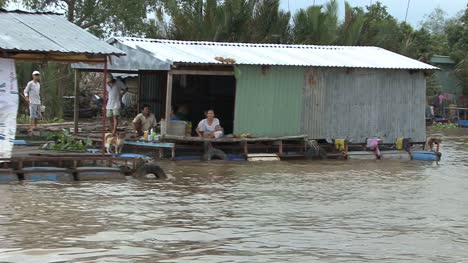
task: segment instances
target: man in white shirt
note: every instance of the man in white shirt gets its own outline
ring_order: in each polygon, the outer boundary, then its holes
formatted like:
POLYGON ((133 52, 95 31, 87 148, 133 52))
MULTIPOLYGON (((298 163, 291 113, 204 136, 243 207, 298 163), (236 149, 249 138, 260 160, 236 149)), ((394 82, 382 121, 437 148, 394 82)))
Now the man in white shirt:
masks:
POLYGON ((109 119, 110 117, 110 127, 112 132, 115 136, 117 130, 120 113, 121 103, 120 97, 121 89, 120 85, 117 85, 116 81, 117 80, 114 79, 110 80, 107 86, 107 99, 106 110, 107 110, 106 114, 109 119))
POLYGON ((139 136, 143 136, 145 130, 146 131, 147 131, 156 127, 157 123, 155 116, 151 111, 150 106, 148 105, 144 105, 143 108, 142 113, 138 114, 134 119, 132 123, 134 128, 138 135, 139 136))
POLYGON ((27 85, 24 91, 25 98, 29 105, 30 117, 30 128, 29 132, 32 132, 37 126, 38 119, 41 118, 41 108, 40 85, 40 75, 39 71, 34 71, 32 74, 33 79, 27 85))

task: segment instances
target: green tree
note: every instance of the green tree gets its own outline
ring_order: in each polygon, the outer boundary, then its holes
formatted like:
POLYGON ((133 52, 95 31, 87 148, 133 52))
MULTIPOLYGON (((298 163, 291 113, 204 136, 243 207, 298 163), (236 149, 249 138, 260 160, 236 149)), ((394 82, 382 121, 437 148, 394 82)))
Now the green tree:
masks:
POLYGON ((340 27, 338 40, 338 44, 343 45, 357 45, 362 35, 363 28, 365 20, 363 8, 352 7, 346 0, 345 5, 345 17, 340 27))
POLYGON ((9 1, 10 0, 0 0, 0 8, 2 8, 6 6, 7 6, 7 5, 9 1))
POLYGON ((256 3, 251 24, 252 31, 249 42, 272 43, 287 43, 290 39, 290 32, 291 28, 289 22, 291 18, 291 14, 280 9, 280 0, 260 0, 256 3))
POLYGON ((426 29, 427 30, 432 34, 444 34, 447 21, 446 17, 447 15, 445 11, 439 7, 436 7, 430 14, 426 15, 424 19, 421 23, 421 27, 426 29))
POLYGON ((164 3, 165 12, 169 15, 170 19, 168 38, 191 40, 223 41, 242 42, 285 42, 289 40, 290 21, 290 14, 279 9, 279 0, 261 0, 257 1, 249 0, 226 0, 222 2, 215 0, 189 0, 185 1, 171 0, 166 0, 164 3))
POLYGON ((364 14, 365 20, 363 27, 362 37, 358 43, 360 45, 369 46, 368 45, 381 47, 398 53, 401 47, 401 42, 404 37, 396 19, 388 13, 386 6, 379 2, 365 7, 368 11, 364 14))
POLYGON ((294 27, 292 31, 294 42, 298 44, 319 44, 330 45, 336 43, 338 30, 338 4, 336 0, 331 0, 323 6, 319 5, 315 6, 311 6, 306 9, 301 9, 293 16, 293 23, 294 27))
POLYGON ((456 69, 456 75, 460 82, 459 82, 463 89, 463 93, 468 96, 468 3, 463 14, 450 25, 446 27, 448 43, 450 50, 450 54, 453 59, 457 62, 456 69))
POLYGON ((107 37, 111 35, 140 36, 147 31, 147 27, 151 26, 147 18, 147 14, 160 8, 160 0, 133 0, 131 4, 125 0, 22 0, 21 2, 27 7, 36 11, 51 10, 64 12, 66 16, 67 20, 83 28, 88 30, 95 35, 99 37, 107 37))

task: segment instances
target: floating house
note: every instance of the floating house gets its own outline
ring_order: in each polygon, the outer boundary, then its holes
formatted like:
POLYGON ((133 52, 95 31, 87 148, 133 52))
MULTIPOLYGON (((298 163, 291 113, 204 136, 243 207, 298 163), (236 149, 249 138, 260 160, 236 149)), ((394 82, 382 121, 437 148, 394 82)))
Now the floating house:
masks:
MULTIPOLYGON (((195 124, 202 118, 205 110, 214 109, 221 122, 226 134, 251 134, 255 136, 274 137, 306 135, 310 139, 347 139, 354 143, 363 143, 369 137, 379 137, 386 143, 394 143, 398 137, 412 138, 416 142, 426 141, 425 126, 425 112, 426 76, 438 68, 377 47, 329 46, 231 43, 186 41, 115 37, 107 41, 128 55, 112 59, 108 66, 111 72, 138 74, 139 90, 139 105, 149 104, 158 117, 168 118, 173 105, 183 105, 189 109, 189 119, 195 124)), ((100 70, 103 66, 83 63, 73 65, 77 70, 100 70)))
POLYGON ((454 94, 462 94, 463 90, 461 85, 459 85, 459 81, 455 75, 455 71, 456 63, 448 56, 437 55, 433 55, 430 60, 430 64, 434 65, 440 69, 439 71, 435 72, 435 76, 441 87, 440 91, 443 93, 454 94))

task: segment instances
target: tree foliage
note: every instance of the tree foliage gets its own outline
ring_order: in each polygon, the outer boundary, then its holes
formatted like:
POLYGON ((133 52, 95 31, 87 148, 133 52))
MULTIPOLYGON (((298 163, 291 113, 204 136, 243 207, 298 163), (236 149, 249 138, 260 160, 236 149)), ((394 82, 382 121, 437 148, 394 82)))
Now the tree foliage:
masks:
POLYGON ((336 0, 332 0, 324 6, 321 5, 311 6, 306 9, 301 9, 293 16, 293 39, 295 43, 302 44, 320 44, 331 45, 336 43, 338 28, 338 4, 336 0))
POLYGON ((41 11, 48 10, 64 12, 68 20, 83 28, 88 30, 95 35, 99 37, 107 37, 113 35, 130 35, 139 36, 143 35, 151 25, 147 17, 148 13, 156 10, 159 6, 159 0, 134 0, 130 1, 122 0, 23 0, 22 3, 27 7, 33 10, 41 11))

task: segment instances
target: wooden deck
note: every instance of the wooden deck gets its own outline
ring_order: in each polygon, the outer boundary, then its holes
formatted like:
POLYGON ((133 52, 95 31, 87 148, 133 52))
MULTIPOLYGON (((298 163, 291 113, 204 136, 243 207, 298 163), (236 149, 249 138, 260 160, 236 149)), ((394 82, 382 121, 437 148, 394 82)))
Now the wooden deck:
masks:
POLYGON ((212 148, 220 146, 225 147, 230 144, 238 145, 238 147, 230 147, 233 148, 240 148, 242 153, 246 156, 250 153, 249 149, 255 148, 259 149, 266 148, 256 145, 258 143, 266 143, 271 144, 275 143, 275 148, 277 148, 277 154, 281 157, 283 156, 292 157, 292 155, 285 155, 284 150, 288 142, 294 141, 299 144, 299 148, 296 144, 295 147, 298 147, 300 152, 304 153, 307 149, 307 135, 272 137, 250 137, 242 138, 228 137, 216 138, 218 139, 200 137, 184 136, 164 135, 159 139, 164 142, 172 142, 176 144, 176 148, 182 148, 184 144, 188 143, 194 145, 195 143, 199 147, 203 147, 203 152, 206 153, 208 148, 212 148))
POLYGON ((223 137, 215 139, 211 138, 198 137, 190 136, 183 136, 165 135, 161 137, 161 141, 189 142, 201 142, 224 143, 247 142, 272 142, 276 141, 297 140, 303 140, 307 138, 307 135, 290 136, 274 137, 253 137, 249 138, 249 137, 245 138, 223 137))

